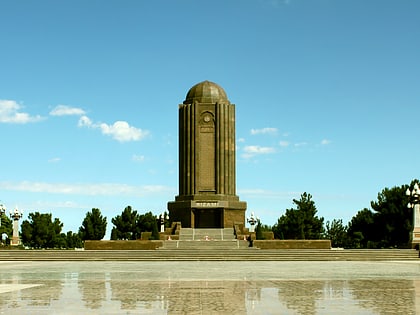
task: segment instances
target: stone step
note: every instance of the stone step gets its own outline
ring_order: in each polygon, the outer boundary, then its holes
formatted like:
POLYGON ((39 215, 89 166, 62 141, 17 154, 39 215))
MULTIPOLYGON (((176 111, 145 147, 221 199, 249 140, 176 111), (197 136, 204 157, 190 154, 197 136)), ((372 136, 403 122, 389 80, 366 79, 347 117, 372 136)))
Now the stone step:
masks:
POLYGON ((211 240, 207 241, 203 240, 197 241, 174 240, 172 241, 164 241, 163 245, 164 246, 158 249, 181 249, 210 250, 215 249, 219 250, 240 249, 245 249, 249 247, 249 243, 247 241, 239 240, 211 240))
POLYGON ((390 250, 307 250, 309 249, 297 250, 290 249, 282 250, 261 250, 253 248, 239 248, 234 250, 230 249, 171 249, 149 250, 83 250, 79 251, 75 250, 0 250, 0 261, 415 261, 419 262, 419 252, 411 249, 403 250, 394 249, 390 250))
POLYGON ((211 229, 185 228, 181 228, 179 235, 179 240, 187 241, 188 240, 235 240, 234 229, 232 228, 215 229, 215 228, 211 229))

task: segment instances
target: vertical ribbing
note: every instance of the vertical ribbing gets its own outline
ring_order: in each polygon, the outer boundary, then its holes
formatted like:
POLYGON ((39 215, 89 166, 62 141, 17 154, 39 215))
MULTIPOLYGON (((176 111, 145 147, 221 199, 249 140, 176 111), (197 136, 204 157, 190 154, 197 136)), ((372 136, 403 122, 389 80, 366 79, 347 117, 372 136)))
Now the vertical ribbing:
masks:
POLYGON ((215 160, 216 182, 216 194, 220 194, 221 188, 220 177, 221 173, 220 160, 220 125, 221 117, 220 106, 217 102, 215 105, 215 142, 216 140, 215 147, 215 154, 216 158, 215 160))
POLYGON ((182 174, 183 168, 183 147, 182 130, 182 126, 181 128, 182 122, 182 105, 179 105, 178 112, 178 179, 179 195, 181 195, 183 191, 183 182, 181 174, 182 174))
POLYGON ((225 180, 227 189, 226 194, 231 195, 231 173, 230 175, 231 169, 230 165, 231 161, 231 158, 230 153, 231 147, 230 142, 231 144, 231 119, 230 121, 231 113, 231 106, 227 104, 225 106, 226 109, 225 120, 226 127, 225 136, 226 137, 225 144, 226 168, 225 173, 225 180))
POLYGON ((185 192, 185 176, 186 172, 185 165, 186 152, 185 147, 185 105, 181 104, 182 105, 179 105, 179 140, 179 195, 183 195, 185 192))
POLYGON ((225 133, 225 161, 226 159, 225 166, 225 177, 224 175, 225 180, 226 190, 225 194, 231 194, 230 171, 230 142, 231 138, 230 129, 231 125, 230 120, 230 107, 229 105, 225 105, 226 110, 225 119, 226 128, 225 133))
POLYGON ((226 127, 225 122, 226 116, 224 103, 219 105, 220 111, 220 118, 219 122, 220 128, 220 137, 218 143, 219 150, 220 154, 219 153, 220 165, 220 174, 219 178, 220 184, 220 189, 219 193, 221 194, 225 194, 225 143, 226 139, 225 136, 225 131, 226 127))
POLYGON ((191 157, 190 165, 191 175, 191 180, 189 194, 192 195, 198 193, 197 188, 196 186, 198 182, 197 176, 196 165, 196 147, 197 135, 196 130, 197 124, 196 119, 197 115, 198 107, 196 103, 194 103, 190 105, 191 113, 191 118, 190 123, 191 127, 190 144, 190 151, 189 153, 191 157))
POLYGON ((235 105, 232 104, 231 107, 231 148, 230 152, 231 156, 231 193, 232 195, 236 195, 236 144, 235 123, 236 119, 235 114, 235 105))
MULTIPOLYGON (((214 165, 215 169, 215 181, 216 194, 236 195, 236 168, 235 115, 235 105, 231 104, 219 104, 217 103, 215 107, 215 161, 214 165)), ((196 156, 198 143, 197 124, 196 118, 199 117, 197 104, 181 104, 179 110, 179 195, 193 195, 198 193, 198 187, 196 187, 199 182, 196 165, 198 156, 196 156)))

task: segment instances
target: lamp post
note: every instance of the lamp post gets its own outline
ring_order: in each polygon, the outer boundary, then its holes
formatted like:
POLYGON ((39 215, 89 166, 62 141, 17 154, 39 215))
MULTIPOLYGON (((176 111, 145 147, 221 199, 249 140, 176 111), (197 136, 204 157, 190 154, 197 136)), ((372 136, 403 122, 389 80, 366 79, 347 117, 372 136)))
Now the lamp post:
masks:
POLYGON ((1 225, 1 218, 4 213, 5 215, 6 209, 3 204, 0 203, 0 227, 1 225))
POLYGON ((23 211, 19 211, 17 207, 16 207, 14 211, 10 211, 10 216, 13 220, 13 236, 11 241, 11 245, 18 245, 20 244, 19 231, 19 219, 22 218, 23 214, 23 211))
POLYGON ((420 191, 419 184, 415 183, 412 190, 408 188, 406 192, 406 194, 409 198, 410 200, 407 206, 408 208, 412 208, 413 210, 413 228, 411 240, 413 248, 417 247, 420 243, 420 191))
POLYGON ((249 233, 250 231, 250 233, 254 233, 255 231, 255 225, 256 225, 258 221, 258 217, 255 216, 254 212, 251 212, 251 215, 248 219, 247 217, 247 221, 250 225, 249 233))
POLYGON ((160 232, 164 233, 165 231, 165 221, 169 220, 169 217, 167 213, 165 217, 165 213, 161 213, 159 217, 160 221, 160 232))

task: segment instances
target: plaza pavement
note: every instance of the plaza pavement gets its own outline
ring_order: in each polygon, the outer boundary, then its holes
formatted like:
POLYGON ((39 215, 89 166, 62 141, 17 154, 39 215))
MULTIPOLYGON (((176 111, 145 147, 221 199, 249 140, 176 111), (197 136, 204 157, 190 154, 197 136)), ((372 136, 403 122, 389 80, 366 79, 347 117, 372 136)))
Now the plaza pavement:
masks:
POLYGON ((243 261, 103 261, 18 261, 0 261, 0 314, 405 314, 420 314, 420 261, 243 261))

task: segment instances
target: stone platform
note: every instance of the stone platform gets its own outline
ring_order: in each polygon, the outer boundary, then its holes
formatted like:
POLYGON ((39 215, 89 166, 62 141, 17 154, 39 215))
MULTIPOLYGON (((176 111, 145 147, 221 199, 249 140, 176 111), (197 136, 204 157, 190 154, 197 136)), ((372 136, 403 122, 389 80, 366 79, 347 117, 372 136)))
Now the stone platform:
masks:
MULTIPOLYGON (((270 261, 382 261, 420 261, 418 251, 410 249, 402 250, 396 249, 374 250, 317 250, 299 249, 293 250, 289 249, 283 250, 261 250, 253 248, 239 248, 234 250, 222 248, 197 249, 168 249, 162 248, 157 250, 83 250, 79 251, 71 250, 0 250, 0 261, 63 261, 67 262, 74 261, 134 261, 138 262, 155 261, 185 261, 237 261, 241 262, 250 261, 257 262, 270 261)), ((170 244, 177 244, 174 240, 170 244)))
POLYGON ((0 314, 43 314, 194 314, 372 314, 420 314, 420 261, 340 261, 309 262, 303 261, 261 261, 257 263, 250 261, 144 261, 140 262, 128 261, 42 261, 0 261, 0 314))

